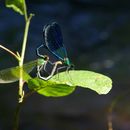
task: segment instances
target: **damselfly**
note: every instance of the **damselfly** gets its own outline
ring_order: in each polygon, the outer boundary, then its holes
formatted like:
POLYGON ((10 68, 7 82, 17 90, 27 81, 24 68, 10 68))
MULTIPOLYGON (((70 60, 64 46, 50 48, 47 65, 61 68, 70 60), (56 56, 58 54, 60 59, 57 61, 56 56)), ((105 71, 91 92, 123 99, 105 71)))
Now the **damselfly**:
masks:
POLYGON ((43 56, 39 53, 39 49, 43 47, 50 51, 55 56, 60 60, 58 61, 61 61, 63 65, 63 66, 57 69, 65 68, 66 66, 67 70, 73 67, 74 67, 70 62, 70 61, 67 55, 66 49, 63 43, 63 38, 61 30, 59 25, 57 24, 59 23, 53 22, 52 24, 48 24, 44 26, 43 33, 44 43, 37 48, 37 55, 41 57, 43 56))

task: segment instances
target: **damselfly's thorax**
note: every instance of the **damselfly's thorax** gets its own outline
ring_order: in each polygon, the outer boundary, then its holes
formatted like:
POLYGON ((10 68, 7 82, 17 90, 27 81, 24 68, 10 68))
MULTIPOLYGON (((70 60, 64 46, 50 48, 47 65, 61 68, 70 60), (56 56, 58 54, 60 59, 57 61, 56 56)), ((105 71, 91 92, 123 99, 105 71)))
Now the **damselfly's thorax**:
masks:
POLYGON ((71 63, 69 59, 70 58, 64 58, 63 62, 65 66, 68 66, 68 69, 74 69, 74 64, 71 63))

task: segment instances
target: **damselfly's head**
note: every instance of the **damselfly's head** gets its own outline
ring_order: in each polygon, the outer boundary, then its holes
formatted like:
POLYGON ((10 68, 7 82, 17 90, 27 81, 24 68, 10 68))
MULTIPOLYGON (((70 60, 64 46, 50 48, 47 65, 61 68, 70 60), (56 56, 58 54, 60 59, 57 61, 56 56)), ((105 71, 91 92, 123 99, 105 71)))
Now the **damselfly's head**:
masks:
POLYGON ((43 65, 48 62, 46 61, 49 61, 49 56, 45 55, 42 55, 40 59, 39 57, 38 60, 37 64, 39 65, 43 65))
POLYGON ((43 55, 43 59, 46 61, 49 61, 49 56, 45 55, 43 55))

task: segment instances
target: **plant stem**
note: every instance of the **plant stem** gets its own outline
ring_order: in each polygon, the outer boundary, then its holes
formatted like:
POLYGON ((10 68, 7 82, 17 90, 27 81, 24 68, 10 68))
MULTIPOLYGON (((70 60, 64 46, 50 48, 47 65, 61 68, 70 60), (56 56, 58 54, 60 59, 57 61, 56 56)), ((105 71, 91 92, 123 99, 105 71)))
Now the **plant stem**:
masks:
POLYGON ((28 34, 29 27, 31 18, 32 18, 33 14, 30 14, 29 18, 26 20, 26 22, 24 34, 23 42, 22 47, 21 58, 19 64, 20 68, 21 66, 20 72, 19 87, 19 102, 20 104, 23 100, 24 95, 23 86, 23 69, 22 68, 24 60, 26 46, 28 34))
POLYGON ((7 48, 1 45, 0 44, 0 48, 4 49, 6 51, 12 55, 19 61, 20 59, 20 57, 13 52, 7 48))
POLYGON ((26 21, 25 29, 24 33, 24 37, 22 47, 21 57, 20 66, 24 65, 23 64, 25 53, 26 46, 28 34, 29 27, 31 18, 33 18, 31 17, 35 15, 32 14, 31 13, 29 17, 26 21))
POLYGON ((18 103, 18 105, 15 112, 14 119, 14 125, 13 123, 14 127, 13 125, 13 130, 18 130, 19 124, 19 119, 21 107, 23 103, 18 103))
POLYGON ((24 96, 24 101, 20 103, 18 103, 14 114, 14 119, 13 130, 18 130, 19 124, 20 119, 19 121, 20 117, 19 119, 20 115, 20 114, 22 106, 26 100, 27 98, 28 97, 32 95, 32 94, 36 92, 34 91, 32 91, 28 93, 24 96))

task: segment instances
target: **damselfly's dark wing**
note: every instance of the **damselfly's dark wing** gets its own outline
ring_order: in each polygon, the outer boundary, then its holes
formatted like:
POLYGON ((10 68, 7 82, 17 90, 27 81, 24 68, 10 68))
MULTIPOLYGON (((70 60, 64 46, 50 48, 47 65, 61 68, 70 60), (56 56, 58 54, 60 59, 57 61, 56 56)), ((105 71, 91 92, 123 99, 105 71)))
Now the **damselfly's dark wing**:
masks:
POLYGON ((49 51, 55 55, 55 56, 61 60, 65 60, 63 59, 67 57, 67 55, 66 50, 63 43, 63 39, 60 27, 56 22, 51 23, 53 24, 47 25, 45 26, 44 29, 45 45, 49 51))

